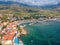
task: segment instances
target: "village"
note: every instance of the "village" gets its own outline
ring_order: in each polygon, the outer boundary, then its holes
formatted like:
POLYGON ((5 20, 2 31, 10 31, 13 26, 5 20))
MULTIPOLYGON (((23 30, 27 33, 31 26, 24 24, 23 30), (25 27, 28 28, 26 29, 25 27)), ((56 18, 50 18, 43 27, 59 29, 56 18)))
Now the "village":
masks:
POLYGON ((0 41, 1 45, 23 45, 23 43, 20 39, 20 35, 25 34, 26 34, 26 31, 24 30, 24 26, 17 27, 19 26, 16 25, 20 22, 17 21, 13 21, 15 22, 4 22, 0 24, 0 41))

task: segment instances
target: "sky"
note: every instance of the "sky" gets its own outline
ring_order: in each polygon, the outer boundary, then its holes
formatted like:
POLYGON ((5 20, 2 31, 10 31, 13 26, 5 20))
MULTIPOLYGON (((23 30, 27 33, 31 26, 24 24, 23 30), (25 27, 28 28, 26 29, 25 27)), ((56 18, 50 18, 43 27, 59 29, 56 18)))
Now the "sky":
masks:
POLYGON ((47 5, 50 4, 48 5, 54 4, 58 4, 60 1, 60 0, 0 0, 1 1, 14 1, 23 3, 33 5, 38 5, 39 6, 43 5, 47 5))

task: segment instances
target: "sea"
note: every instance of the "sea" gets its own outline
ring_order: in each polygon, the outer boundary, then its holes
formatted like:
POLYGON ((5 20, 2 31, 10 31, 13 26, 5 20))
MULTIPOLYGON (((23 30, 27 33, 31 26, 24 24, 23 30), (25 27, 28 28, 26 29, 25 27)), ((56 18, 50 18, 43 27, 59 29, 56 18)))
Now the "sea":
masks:
POLYGON ((36 24, 29 25, 30 23, 23 24, 27 26, 25 27, 27 32, 27 34, 26 35, 22 35, 21 40, 23 41, 24 45, 60 45, 60 21, 54 20, 56 21, 52 20, 49 21, 45 21, 34 23, 36 24))

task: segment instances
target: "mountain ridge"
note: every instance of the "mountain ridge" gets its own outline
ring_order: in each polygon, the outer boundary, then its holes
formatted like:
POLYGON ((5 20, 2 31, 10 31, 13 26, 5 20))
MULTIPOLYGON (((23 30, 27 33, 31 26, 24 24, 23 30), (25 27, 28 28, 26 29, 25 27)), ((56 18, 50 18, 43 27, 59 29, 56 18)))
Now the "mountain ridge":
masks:
POLYGON ((26 4, 18 2, 10 1, 0 1, 0 4, 10 5, 11 4, 16 4, 24 6, 32 7, 41 8, 55 8, 60 7, 60 3, 59 3, 55 5, 50 5, 38 6, 26 4))

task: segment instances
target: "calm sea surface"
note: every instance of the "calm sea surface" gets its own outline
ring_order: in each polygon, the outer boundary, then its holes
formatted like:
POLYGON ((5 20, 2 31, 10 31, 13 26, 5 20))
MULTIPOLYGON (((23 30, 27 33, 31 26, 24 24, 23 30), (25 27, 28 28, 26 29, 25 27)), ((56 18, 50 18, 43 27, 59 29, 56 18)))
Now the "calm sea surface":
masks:
POLYGON ((22 42, 23 40, 24 45, 60 45, 60 22, 58 21, 48 21, 46 22, 36 23, 32 25, 26 24, 26 31, 29 33, 27 35, 23 35, 21 38, 22 42))

